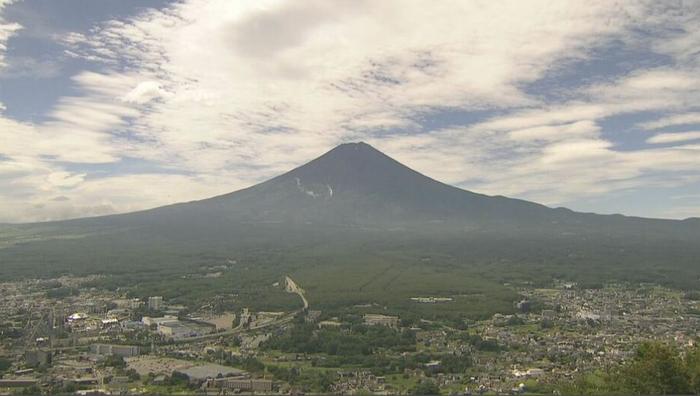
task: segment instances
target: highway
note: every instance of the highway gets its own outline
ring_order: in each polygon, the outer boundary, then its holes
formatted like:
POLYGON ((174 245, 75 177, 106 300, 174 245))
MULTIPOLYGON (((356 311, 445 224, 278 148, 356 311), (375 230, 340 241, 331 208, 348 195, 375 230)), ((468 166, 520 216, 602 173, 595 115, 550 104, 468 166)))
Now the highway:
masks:
POLYGON ((291 277, 287 276, 285 277, 286 285, 286 291, 292 293, 294 293, 299 295, 303 302, 304 309, 308 309, 309 304, 304 294, 305 293, 303 289, 299 287, 296 283, 291 277))

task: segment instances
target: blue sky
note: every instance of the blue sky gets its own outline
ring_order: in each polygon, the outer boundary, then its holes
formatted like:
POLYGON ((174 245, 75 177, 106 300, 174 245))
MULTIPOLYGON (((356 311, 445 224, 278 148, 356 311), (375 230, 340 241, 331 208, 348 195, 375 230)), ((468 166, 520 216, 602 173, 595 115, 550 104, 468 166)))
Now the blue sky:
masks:
POLYGON ((474 2, 393 1, 141 0, 0 0, 0 222, 38 221, 123 212, 212 196, 250 185, 302 164, 342 142, 364 140, 413 168, 439 180, 482 193, 515 197, 584 211, 670 218, 700 217, 700 2, 532 1, 474 2))

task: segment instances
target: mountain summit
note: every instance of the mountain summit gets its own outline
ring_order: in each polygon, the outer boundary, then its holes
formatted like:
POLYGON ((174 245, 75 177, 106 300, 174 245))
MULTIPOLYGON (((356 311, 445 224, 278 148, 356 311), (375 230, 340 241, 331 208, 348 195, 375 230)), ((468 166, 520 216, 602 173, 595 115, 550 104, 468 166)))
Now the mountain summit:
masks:
POLYGON ((491 197, 456 188, 434 180, 405 166, 364 142, 343 144, 304 165, 272 179, 252 187, 210 199, 188 204, 194 209, 235 220, 243 220, 247 222, 269 222, 350 226, 366 226, 391 228, 432 224, 444 224, 476 226, 488 223, 498 223, 518 221, 550 221, 552 211, 544 206, 524 201, 498 197, 491 197))

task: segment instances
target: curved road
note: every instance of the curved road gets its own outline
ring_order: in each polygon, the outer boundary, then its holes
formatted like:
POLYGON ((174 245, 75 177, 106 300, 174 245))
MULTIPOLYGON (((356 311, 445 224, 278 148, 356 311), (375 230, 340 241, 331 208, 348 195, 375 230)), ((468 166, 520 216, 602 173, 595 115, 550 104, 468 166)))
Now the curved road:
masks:
POLYGON ((286 285, 285 287, 287 292, 292 293, 298 294, 302 300, 303 302, 304 309, 308 309, 309 304, 304 294, 304 290, 297 285, 291 277, 287 276, 285 278, 286 285))

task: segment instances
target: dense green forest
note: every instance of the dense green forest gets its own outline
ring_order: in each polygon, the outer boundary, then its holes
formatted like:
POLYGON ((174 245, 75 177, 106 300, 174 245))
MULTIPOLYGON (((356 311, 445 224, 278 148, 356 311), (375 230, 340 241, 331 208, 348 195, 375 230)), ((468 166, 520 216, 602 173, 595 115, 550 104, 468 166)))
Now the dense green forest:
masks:
POLYGON ((387 307, 392 312, 431 318, 457 316, 479 319, 498 312, 511 313, 517 294, 513 291, 520 285, 549 286, 554 278, 594 286, 611 281, 650 282, 693 291, 698 289, 700 246, 669 240, 662 244, 643 239, 601 239, 594 236, 562 236, 467 234, 395 231, 297 228, 258 226, 250 226, 246 232, 203 237, 194 230, 178 230, 168 235, 137 235, 124 231, 74 238, 36 240, 0 248, 0 275, 5 279, 40 276, 48 278, 68 274, 78 275, 101 274, 106 276, 94 282, 94 286, 112 289, 123 287, 135 296, 160 295, 193 306, 217 296, 232 304, 270 310, 294 308, 299 304, 298 299, 270 286, 290 274, 306 291, 312 308, 339 311, 357 305, 372 304, 376 307, 387 307), (444 296, 453 298, 453 302, 442 304, 417 304, 409 299, 418 296, 444 296), (220 272, 217 278, 206 275, 220 272))

